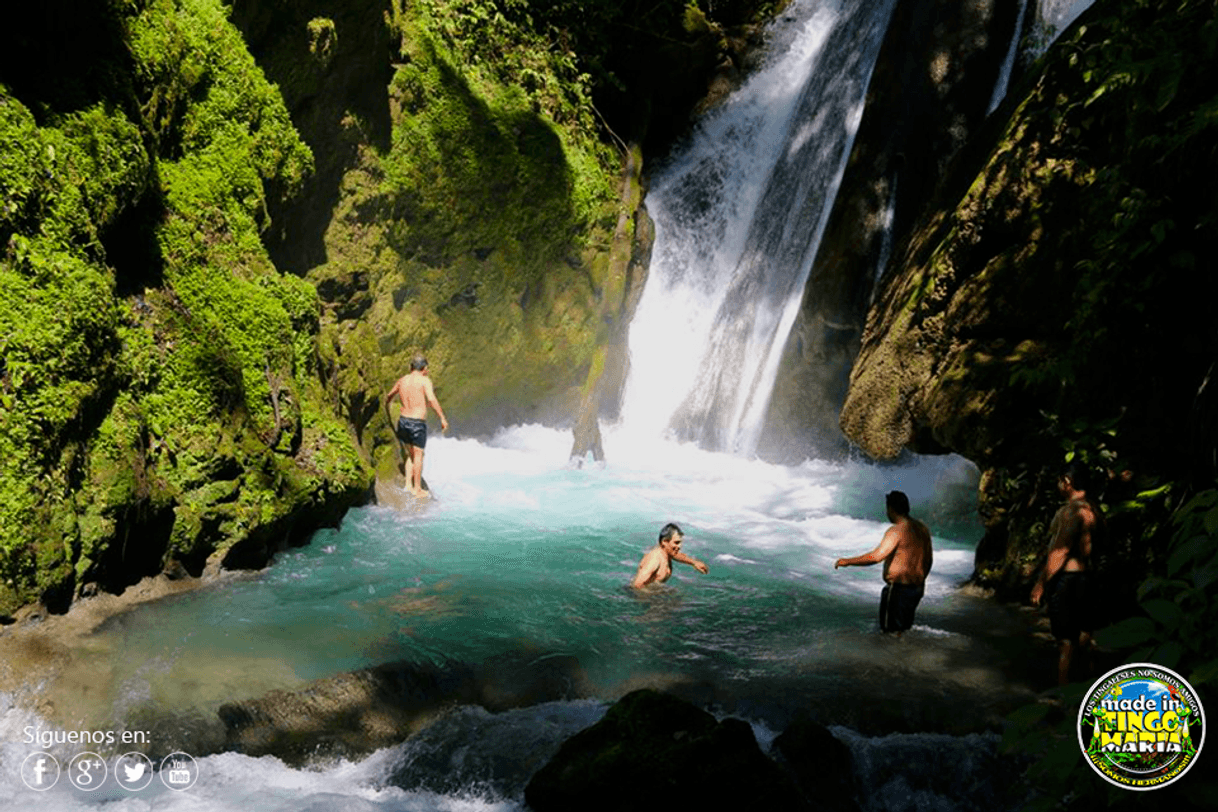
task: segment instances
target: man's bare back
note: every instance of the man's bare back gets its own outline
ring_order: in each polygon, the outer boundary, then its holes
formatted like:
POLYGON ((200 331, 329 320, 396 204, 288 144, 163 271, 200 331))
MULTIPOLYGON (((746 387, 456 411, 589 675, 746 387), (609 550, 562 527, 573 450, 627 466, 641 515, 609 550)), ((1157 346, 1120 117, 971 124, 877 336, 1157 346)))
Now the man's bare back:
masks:
POLYGON ((1085 571, 1090 560, 1092 549, 1092 541, 1099 524, 1096 511, 1086 498, 1070 500, 1057 511, 1051 523, 1049 532, 1053 548, 1064 551, 1064 559, 1060 569, 1070 572, 1085 571))
POLYGON ((396 391, 400 404, 399 417, 405 417, 415 419, 426 419, 428 403, 435 399, 433 384, 429 377, 425 373, 418 371, 413 371, 398 379, 391 394, 396 391))
POLYGON ((428 406, 435 410, 440 419, 442 431, 447 431, 448 423, 435 394, 425 357, 418 356, 411 361, 411 371, 398 379, 385 397, 385 411, 392 425, 390 405, 395 397, 399 400, 400 408, 397 425, 393 432, 403 448, 401 472, 407 478, 411 492, 420 498, 427 495, 422 479, 422 467, 427 433, 425 425, 428 406))

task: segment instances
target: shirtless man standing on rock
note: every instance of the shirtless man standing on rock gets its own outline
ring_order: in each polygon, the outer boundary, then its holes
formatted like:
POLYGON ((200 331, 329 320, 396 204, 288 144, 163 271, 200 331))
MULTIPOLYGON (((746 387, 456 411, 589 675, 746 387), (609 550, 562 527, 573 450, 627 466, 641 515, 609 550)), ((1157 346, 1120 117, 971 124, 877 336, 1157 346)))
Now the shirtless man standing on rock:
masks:
POLYGON ((1090 485, 1088 471, 1076 462, 1065 467, 1058 481, 1058 488, 1066 502, 1056 513, 1049 528, 1050 546, 1046 563, 1029 596, 1033 604, 1037 606, 1048 591, 1048 609, 1053 636, 1059 643, 1058 682, 1067 685, 1074 652, 1079 648, 1088 654, 1094 625, 1091 588, 1088 572, 1094 543, 1098 540, 1102 543, 1106 527, 1102 510, 1087 496, 1090 485))
POLYGON ((385 398, 386 415, 392 420, 390 405, 396 395, 400 401, 399 417, 395 430, 395 435, 402 446, 403 454, 401 469, 403 476, 408 477, 408 487, 415 496, 422 498, 429 495, 422 485, 422 472, 424 452, 427 436, 426 416, 428 406, 435 410, 440 419, 442 431, 447 431, 448 423, 434 392, 432 381, 428 376, 428 363, 421 354, 412 359, 410 372, 397 380, 385 398), (407 461, 411 464, 407 472, 407 461))
POLYGON ((702 562, 680 552, 680 546, 683 540, 683 533, 676 523, 668 523, 661 529, 657 546, 649 550, 642 559, 632 585, 636 589, 652 583, 662 583, 670 577, 672 570, 671 560, 691 565, 704 574, 708 573, 708 567, 702 562))
POLYGON ((925 524, 911 517, 908 498, 903 492, 893 491, 886 495, 887 518, 894 524, 885 533, 879 545, 869 553, 849 558, 838 558, 834 567, 865 566, 883 562, 883 578, 887 582, 882 591, 880 605, 880 626, 882 631, 895 633, 898 637, 913 625, 914 613, 924 593, 925 580, 931 569, 933 557, 930 532, 925 524))

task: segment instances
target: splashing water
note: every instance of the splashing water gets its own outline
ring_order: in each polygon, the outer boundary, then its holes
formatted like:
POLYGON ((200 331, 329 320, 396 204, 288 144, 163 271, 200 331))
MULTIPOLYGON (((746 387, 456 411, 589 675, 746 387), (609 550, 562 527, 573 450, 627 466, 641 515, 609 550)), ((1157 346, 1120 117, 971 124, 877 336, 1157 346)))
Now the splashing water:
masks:
MULTIPOLYGON (((414 740, 360 764, 322 765, 332 784, 269 759, 225 754, 201 758, 202 783, 190 795, 215 794, 206 809, 257 808, 310 808, 333 790, 349 809, 515 809, 529 769, 497 777, 492 766, 521 751, 520 736, 541 737, 539 759, 603 711, 602 702, 634 687, 713 686, 714 696, 763 717, 776 706, 836 708, 861 691, 902 695, 915 705, 930 695, 951 695, 953 705, 1007 692, 1009 685, 984 638, 1012 625, 1001 609, 961 594, 954 587, 971 572, 976 471, 960 459, 934 458, 899 468, 815 462, 783 467, 670 442, 633 443, 628 435, 607 433, 618 452, 607 466, 566 468, 567 432, 530 425, 505 431, 489 443, 438 437, 428 447, 429 476, 438 498, 417 514, 376 506, 353 510, 338 530, 321 530, 307 547, 287 552, 264 571, 111 618, 77 657, 72 685, 91 677, 89 697, 60 698, 55 685, 42 686, 42 697, 72 717, 33 721, 13 707, 0 725, 4 741, 17 742, 28 724, 76 729, 108 728, 169 713, 184 726, 159 729, 161 737, 186 736, 191 719, 214 719, 218 705, 382 662, 403 661, 426 669, 552 658, 571 664, 572 699, 518 712, 480 758, 464 748, 462 779, 442 779, 457 751, 442 744, 486 727, 480 709, 465 709, 449 733, 414 740), (882 494, 893 487, 905 490, 936 536, 935 566, 914 629, 898 642, 873 632, 881 576, 877 567, 833 571, 833 558, 874 548, 885 528, 882 494), (670 582, 639 591, 628 586, 640 557, 669 519, 683 525, 687 553, 710 564, 707 576, 679 564, 670 582)), ((101 801, 67 787, 48 808, 93 808, 101 801)), ((22 760, 30 748, 11 745, 0 752, 5 768, 22 760)), ((194 809, 174 794, 161 793, 168 808, 194 809)), ((0 806, 22 794, 0 786, 0 806)))
POLYGON ((678 438, 749 456, 755 450, 777 370, 781 348, 789 332, 860 121, 867 85, 894 3, 874 1, 807 2, 792 4, 793 30, 773 44, 773 58, 698 129, 691 141, 657 172, 646 202, 657 227, 648 282, 630 328, 630 370, 622 411, 622 424, 657 437, 670 428, 678 438))
MULTIPOLYGON (((608 465, 568 468, 569 433, 537 426, 514 427, 485 442, 438 437, 428 444, 428 478, 438 498, 418 511, 399 512, 382 505, 351 510, 339 529, 319 531, 307 547, 286 552, 269 568, 111 618, 54 681, 30 687, 42 712, 0 694, 0 809, 91 810, 480 810, 520 810, 524 783, 565 737, 601 718, 608 701, 638 685, 685 688, 752 718, 763 743, 796 708, 814 708, 849 725, 862 720, 859 697, 876 697, 905 706, 907 721, 977 707, 1014 689, 989 641, 1023 631, 1003 610, 954 589, 969 574, 980 529, 975 513, 977 470, 959 458, 930 458, 897 467, 811 461, 797 466, 774 465, 663 438, 674 414, 684 411, 682 436, 747 454, 768 387, 770 346, 781 346, 858 120, 863 89, 893 2, 796 0, 771 35, 775 57, 659 176, 649 203, 659 223, 656 261, 631 334, 632 371, 620 425, 607 430, 608 465), (508 662, 559 663, 570 694, 562 700, 497 714, 469 705, 455 707, 412 738, 357 762, 321 762, 296 770, 274 758, 225 753, 199 756, 199 783, 185 794, 156 783, 138 795, 111 784, 87 795, 65 783, 35 797, 13 777, 32 748, 22 740, 27 729, 122 729, 155 719, 156 749, 182 747, 216 727, 219 705, 390 661, 442 673, 508 662), (880 569, 833 570, 834 558, 871 550, 885 530, 883 493, 903 489, 935 537, 935 563, 914 628, 899 642, 874 633, 880 569), (628 586, 641 556, 667 520, 682 524, 686 553, 710 564, 707 576, 679 564, 670 582, 635 591, 628 586), (802 233, 797 242, 770 241, 775 209, 800 212, 777 231, 802 233), (811 175, 774 165, 810 153, 819 169, 811 175), (748 374, 710 385, 708 375, 733 364, 748 374), (723 401, 700 406, 690 394, 715 391, 723 401), (825 69, 834 79, 809 81, 825 69)), ((875 751, 863 738, 850 744, 859 753, 875 751)), ((51 750, 66 762, 72 747, 51 750)))

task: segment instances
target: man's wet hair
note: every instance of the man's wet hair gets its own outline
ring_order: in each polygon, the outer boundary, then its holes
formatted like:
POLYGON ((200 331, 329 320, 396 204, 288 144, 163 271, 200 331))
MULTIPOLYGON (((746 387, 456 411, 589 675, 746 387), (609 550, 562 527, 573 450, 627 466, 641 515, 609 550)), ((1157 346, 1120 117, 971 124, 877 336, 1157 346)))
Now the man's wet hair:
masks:
POLYGON ((1084 465, 1076 460, 1066 464, 1062 468, 1059 476, 1068 478, 1075 489, 1090 494, 1092 483, 1092 476, 1090 470, 1084 465))
POLYGON ((886 494, 886 508, 892 510, 896 515, 907 516, 910 514, 910 505, 907 495, 900 491, 895 490, 886 494))
POLYGON ((412 360, 410 366, 411 371, 420 371, 427 368, 428 364, 426 358, 421 355, 416 355, 412 360))
POLYGON ((677 524, 670 522, 663 526, 659 534, 659 541, 661 542, 671 540, 674 535, 679 535, 683 536, 683 532, 677 524))

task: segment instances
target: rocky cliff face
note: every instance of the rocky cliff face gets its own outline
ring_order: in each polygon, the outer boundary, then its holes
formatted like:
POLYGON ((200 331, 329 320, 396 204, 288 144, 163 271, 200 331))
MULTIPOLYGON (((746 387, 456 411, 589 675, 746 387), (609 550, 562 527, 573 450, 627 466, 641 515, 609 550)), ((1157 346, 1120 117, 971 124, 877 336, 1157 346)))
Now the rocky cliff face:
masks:
MULTIPOLYGON (((642 144, 677 132, 724 54, 745 41, 682 1, 649 5, 650 29, 614 25, 637 8, 617 3, 497 4, 491 0, 366 0, 341 4, 267 0, 109 0, 84 7, 52 0, 32 9, 0 55, 0 576, 0 618, 36 599, 57 611, 96 588, 116 590, 160 570, 198 575, 208 566, 262 566, 281 545, 300 541, 368 494, 374 467, 390 470, 394 454, 380 399, 416 352, 426 353, 455 430, 468 435, 522 420, 574 421, 580 402, 585 426, 612 405, 624 370, 623 332, 644 271, 651 230, 641 204, 642 144), (611 110, 611 124, 594 113, 593 90, 611 110), (654 89, 631 99, 642 76, 654 89), (615 126, 634 139, 635 147, 616 141, 615 126)), ((746 21, 758 3, 722 3, 719 14, 746 21)))
POLYGON ((845 449, 836 414, 845 397, 850 368, 858 350, 875 279, 894 246, 905 239, 948 166, 983 122, 1017 23, 1019 0, 991 0, 964 4, 942 0, 901 0, 896 7, 869 86, 866 107, 843 180, 805 289, 801 309, 786 344, 768 415, 762 454, 771 456, 839 453, 845 449))
POLYGON ((347 430, 330 408, 318 374, 316 346, 321 308, 314 288, 275 270, 259 238, 270 202, 296 188, 313 163, 277 93, 257 69, 219 2, 151 0, 145 3, 39 4, 0 61, 0 368, 0 616, 33 599, 62 610, 75 596, 100 587, 115 590, 162 569, 199 574, 206 565, 260 566, 276 548, 337 517, 368 490, 369 477, 347 430))
MULTIPOLYGON (((1073 456, 1115 477, 1104 489, 1111 506, 1168 482, 1181 495, 1192 483, 1213 481, 1218 401, 1212 384, 1218 337, 1208 312, 1217 284, 1207 256, 1218 226, 1213 185, 1218 159, 1212 145, 1216 97, 1211 80, 1218 36, 1213 3, 1097 3, 1051 50, 996 114, 992 133, 961 161, 929 213, 898 252, 866 327, 841 419, 843 432, 872 456, 891 459, 904 448, 933 453, 954 450, 984 467, 983 510, 992 528, 978 555, 979 575, 1012 589, 1029 576, 1040 557, 1052 478, 1042 473, 1073 456)), ((1111 552, 1125 561, 1145 560, 1145 527, 1126 527, 1111 552)))
MULTIPOLYGON (((501 425, 534 421, 579 424, 590 448, 601 406, 611 409, 625 367, 624 330, 645 271, 651 233, 641 203, 643 153, 639 144, 653 122, 673 115, 652 113, 653 81, 639 87, 638 105, 619 109, 615 125, 640 141, 615 146, 593 111, 591 76, 579 74, 575 53, 552 48, 544 14, 566 14, 565 6, 538 6, 535 18, 504 15, 491 3, 353 3, 332 14, 325 3, 284 4, 251 0, 235 3, 234 12, 267 74, 281 86, 294 120, 319 159, 319 170, 296 201, 281 208, 271 243, 272 255, 317 286, 323 303, 321 350, 329 389, 378 471, 390 472, 394 450, 382 397, 417 352, 428 356, 437 393, 455 431, 466 436, 491 432, 501 425)), ((725 40, 721 29, 699 13, 684 20, 664 48, 632 52, 647 65, 680 64, 678 85, 705 85, 725 40)), ((619 65, 619 79, 634 89, 638 63, 619 65)), ((697 96, 686 87, 681 107, 688 110, 697 96)))

